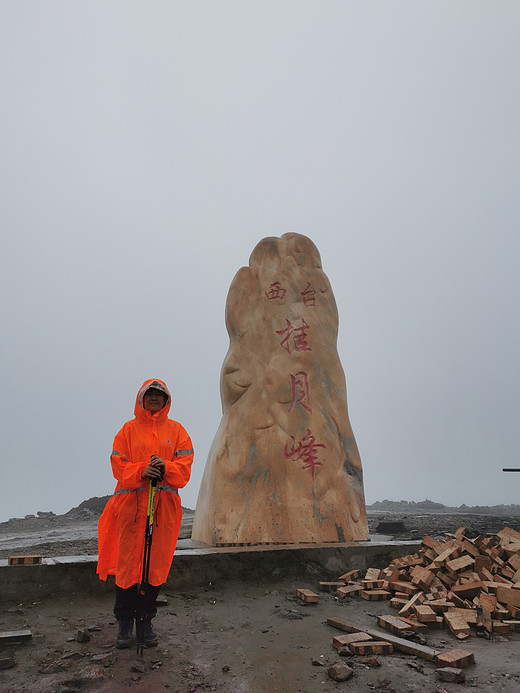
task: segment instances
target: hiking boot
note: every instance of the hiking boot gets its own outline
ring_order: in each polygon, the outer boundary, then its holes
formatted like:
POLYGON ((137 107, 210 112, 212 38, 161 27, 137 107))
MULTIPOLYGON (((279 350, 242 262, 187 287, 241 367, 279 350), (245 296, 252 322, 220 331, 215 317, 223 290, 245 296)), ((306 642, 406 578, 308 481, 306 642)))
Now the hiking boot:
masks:
POLYGON ((145 618, 143 622, 143 639, 145 647, 154 647, 158 645, 158 640, 157 636, 154 632, 152 627, 152 623, 150 618, 145 618))
POLYGON ((133 620, 124 620, 122 619, 118 621, 118 633, 116 643, 116 647, 119 649, 125 649, 129 648, 132 640, 133 620))

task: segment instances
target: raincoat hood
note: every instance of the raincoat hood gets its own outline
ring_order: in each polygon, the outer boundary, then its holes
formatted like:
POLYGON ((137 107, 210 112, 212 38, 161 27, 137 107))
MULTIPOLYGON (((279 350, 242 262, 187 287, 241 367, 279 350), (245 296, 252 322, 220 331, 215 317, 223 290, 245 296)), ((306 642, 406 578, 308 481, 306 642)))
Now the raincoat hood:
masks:
POLYGON ((171 396, 165 383, 158 379, 149 379, 144 382, 138 392, 134 409, 134 415, 141 420, 149 420, 163 421, 167 419, 171 404, 171 396), (148 410, 144 409, 144 396, 146 391, 151 388, 156 389, 164 393, 167 397, 166 403, 163 408, 153 415, 148 410))

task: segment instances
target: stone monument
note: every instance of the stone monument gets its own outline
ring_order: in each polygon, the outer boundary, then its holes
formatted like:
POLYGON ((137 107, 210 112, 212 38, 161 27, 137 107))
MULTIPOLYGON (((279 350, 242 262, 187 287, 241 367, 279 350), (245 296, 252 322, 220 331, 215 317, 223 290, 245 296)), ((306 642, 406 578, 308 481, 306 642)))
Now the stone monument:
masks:
POLYGON ((223 416, 208 456, 195 510, 192 538, 211 545, 341 542, 367 539, 368 533, 360 457, 348 416, 345 378, 337 350, 338 313, 331 285, 322 269, 319 252, 310 239, 300 234, 288 233, 279 238, 264 238, 252 252, 248 267, 241 268, 233 279, 226 302, 226 324, 231 342, 221 371, 221 393, 223 416))

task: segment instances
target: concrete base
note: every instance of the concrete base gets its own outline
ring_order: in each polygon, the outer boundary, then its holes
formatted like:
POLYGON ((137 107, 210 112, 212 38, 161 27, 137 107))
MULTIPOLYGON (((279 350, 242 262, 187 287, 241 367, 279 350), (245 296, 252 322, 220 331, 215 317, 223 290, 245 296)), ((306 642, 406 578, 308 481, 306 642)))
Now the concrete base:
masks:
MULTIPOLYGON (((179 540, 166 587, 172 590, 184 590, 209 583, 225 580, 260 579, 290 575, 313 575, 322 580, 334 578, 351 569, 384 568, 395 558, 416 552, 420 549, 420 542, 376 541, 311 545, 279 545, 255 547, 211 547, 192 540, 179 540)), ((78 592, 100 594, 113 590, 114 579, 110 577, 107 583, 100 581, 96 573, 97 556, 69 556, 44 559, 42 565, 21 565, 9 566, 6 560, 0 560, 0 601, 23 603, 41 600, 50 596, 78 592)))

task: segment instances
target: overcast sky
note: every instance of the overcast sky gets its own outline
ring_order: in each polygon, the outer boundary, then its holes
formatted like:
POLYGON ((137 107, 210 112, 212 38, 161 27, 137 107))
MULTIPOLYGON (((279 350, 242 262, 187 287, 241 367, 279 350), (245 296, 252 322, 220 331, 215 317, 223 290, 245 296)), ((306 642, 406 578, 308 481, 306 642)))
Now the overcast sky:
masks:
POLYGON ((108 463, 114 435, 133 414, 136 392, 145 378, 164 378, 173 393, 171 415, 190 432, 196 451, 192 480, 181 495, 183 505, 194 508, 207 454, 221 417, 219 378, 228 343, 224 322, 225 299, 233 277, 263 237, 298 231, 315 241, 334 291, 340 316, 339 354, 346 374, 350 417, 363 462, 366 500, 429 498, 447 504, 520 503, 520 475, 502 473, 503 466, 519 466, 520 134, 520 3, 496 0, 380 2, 309 1, 33 1, 3 0, 0 5, 0 200, 2 305, 0 457, 2 468, 0 520, 48 509, 60 514, 92 496, 112 493, 115 483, 108 463))

